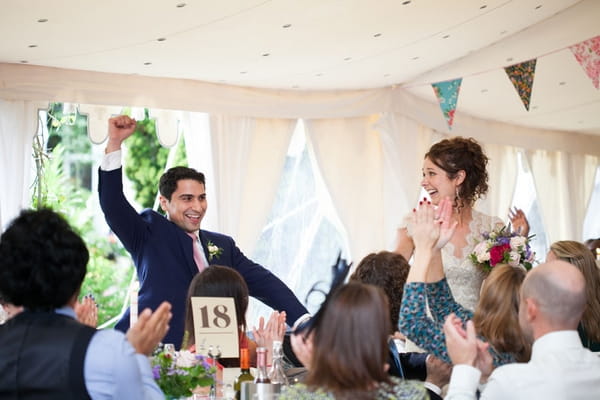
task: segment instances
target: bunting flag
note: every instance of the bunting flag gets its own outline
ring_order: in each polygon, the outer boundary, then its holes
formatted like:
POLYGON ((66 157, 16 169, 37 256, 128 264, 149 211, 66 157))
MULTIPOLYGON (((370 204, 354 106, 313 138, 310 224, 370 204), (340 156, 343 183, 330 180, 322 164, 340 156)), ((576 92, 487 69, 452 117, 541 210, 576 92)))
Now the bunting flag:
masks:
POLYGON ((445 119, 450 130, 452 127, 453 121, 455 113, 459 91, 462 82, 462 78, 457 78, 459 79, 434 83, 432 85, 434 91, 445 119))
POLYGON ((588 76, 592 81, 595 88, 599 90, 600 82, 600 35, 593 38, 576 44, 569 47, 571 51, 588 76))
POLYGON ((536 63, 537 59, 527 61, 504 68, 509 78, 516 89, 527 111, 529 110, 532 88, 535 72, 536 63))

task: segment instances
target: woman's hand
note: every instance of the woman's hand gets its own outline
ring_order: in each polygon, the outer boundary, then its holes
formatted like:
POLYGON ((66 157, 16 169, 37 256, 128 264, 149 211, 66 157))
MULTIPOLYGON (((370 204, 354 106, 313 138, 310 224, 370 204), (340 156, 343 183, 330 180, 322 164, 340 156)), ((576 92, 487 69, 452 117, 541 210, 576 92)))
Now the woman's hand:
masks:
POLYGON ((304 366, 306 369, 310 369, 312 360, 313 347, 312 342, 314 332, 312 332, 306 337, 304 331, 300 333, 291 335, 291 346, 294 353, 298 359, 304 366))
POLYGON ((520 208, 513 207, 511 210, 510 208, 508 216, 511 222, 512 230, 522 236, 528 237, 530 228, 526 215, 520 208))
POLYGON ((98 307, 92 295, 85 295, 81 301, 76 303, 74 309, 76 314, 77 320, 81 323, 89 326, 95 328, 97 327, 98 317, 98 307))
POLYGON ((265 319, 261 316, 259 320, 259 328, 253 327, 252 331, 257 347, 264 347, 268 349, 267 358, 267 362, 269 365, 272 358, 272 353, 273 341, 278 341, 282 342, 286 331, 286 311, 278 312, 274 310, 265 326, 265 319))
POLYGON ((435 216, 436 212, 430 201, 423 200, 419 204, 418 208, 413 210, 412 220, 413 228, 413 241, 415 245, 415 251, 432 250, 436 245, 440 236, 440 229, 441 223, 440 219, 436 220, 435 216))
POLYGON ((458 223, 457 221, 452 221, 452 216, 453 208, 452 201, 448 197, 444 197, 440 202, 436 211, 435 220, 440 223, 440 229, 439 238, 436 244, 435 248, 440 249, 446 245, 450 240, 454 233, 458 223))

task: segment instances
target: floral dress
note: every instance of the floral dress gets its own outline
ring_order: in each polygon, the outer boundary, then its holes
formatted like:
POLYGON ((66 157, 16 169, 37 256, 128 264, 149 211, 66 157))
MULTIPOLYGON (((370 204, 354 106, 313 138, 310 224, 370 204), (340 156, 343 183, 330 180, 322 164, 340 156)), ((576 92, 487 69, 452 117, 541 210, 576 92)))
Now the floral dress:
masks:
MULTIPOLYGON (((434 283, 413 282, 405 283, 400 312, 399 325, 399 330, 422 349, 447 363, 451 363, 446 347, 443 326, 446 316, 453 312, 464 322, 473 318, 473 313, 456 302, 453 297, 446 278, 434 283), (429 308, 432 318, 427 315, 427 303, 429 303, 429 308)), ((494 366, 517 362, 511 353, 498 353, 490 346, 494 366)))
MULTIPOLYGON (((400 380, 399 378, 391 377, 391 383, 380 383, 374 391, 373 400, 393 400, 397 399, 416 400, 420 400, 429 399, 428 393, 421 382, 400 380)), ((315 391, 311 391, 305 384, 300 383, 289 387, 277 398, 280 400, 334 400, 335 396, 331 393, 319 389, 315 391)))

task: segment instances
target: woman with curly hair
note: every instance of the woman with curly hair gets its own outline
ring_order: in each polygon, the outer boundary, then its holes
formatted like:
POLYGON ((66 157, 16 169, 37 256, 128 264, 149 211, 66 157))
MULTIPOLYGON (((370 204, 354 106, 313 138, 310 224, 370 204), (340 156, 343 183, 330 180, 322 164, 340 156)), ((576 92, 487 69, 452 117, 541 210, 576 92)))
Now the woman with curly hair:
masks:
POLYGON ((581 271, 585 278, 586 284, 586 292, 587 304, 583 316, 579 325, 578 330, 581 339, 584 346, 595 352, 600 351, 600 272, 593 255, 586 246, 581 243, 574 241, 559 241, 552 244, 546 260, 547 262, 558 259, 562 260, 574 265, 581 271))
POLYGON ((413 214, 414 241, 416 245, 414 261, 408 274, 401 305, 399 327, 401 332, 420 347, 446 362, 451 362, 446 348, 443 324, 448 315, 455 313, 463 322, 472 319, 478 333, 489 343, 494 366, 515 362, 529 361, 531 348, 519 326, 519 317, 520 289, 527 271, 522 267, 514 267, 507 264, 497 264, 483 284, 480 297, 474 313, 455 302, 440 264, 430 263, 451 236, 455 225, 450 223, 450 200, 445 198, 440 205, 439 219, 434 219, 434 211, 431 204, 423 204, 413 214), (429 304, 430 317, 427 310, 429 304))
MULTIPOLYGON (((432 204, 437 206, 442 198, 449 197, 453 203, 452 220, 458 223, 455 234, 442 250, 442 261, 448 283, 457 302, 470 310, 474 310, 478 299, 482 283, 487 274, 472 263, 468 256, 476 245, 482 238, 483 233, 502 227, 503 223, 499 218, 486 215, 474 209, 476 200, 486 195, 488 188, 488 176, 487 169, 488 159, 479 143, 472 138, 454 137, 434 144, 425 155, 422 170, 423 177, 421 185, 428 193, 432 204)), ((398 230, 395 251, 409 260, 414 250, 410 221, 410 217, 406 217, 398 230)), ((514 230, 519 229, 522 235, 527 236, 529 229, 526 217, 521 210, 516 209, 509 213, 514 230)))

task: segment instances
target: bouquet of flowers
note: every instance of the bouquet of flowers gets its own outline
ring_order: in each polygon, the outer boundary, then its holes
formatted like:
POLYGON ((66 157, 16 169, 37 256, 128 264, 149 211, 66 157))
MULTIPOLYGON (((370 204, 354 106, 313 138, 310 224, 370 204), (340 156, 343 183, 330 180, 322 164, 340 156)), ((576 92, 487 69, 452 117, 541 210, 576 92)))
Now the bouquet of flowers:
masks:
POLYGON ((521 236, 517 233, 504 226, 499 230, 483 234, 483 240, 475 246, 474 250, 469 256, 474 264, 479 266, 485 271, 489 272, 499 263, 505 263, 514 266, 522 265, 527 271, 530 270, 535 259, 535 254, 530 247, 529 242, 533 235, 528 237, 521 236))
POLYGON ((163 350, 154 356, 152 363, 152 367, 153 376, 159 386, 167 398, 176 398, 189 397, 193 395, 192 391, 199 386, 204 387, 211 386, 215 381, 216 368, 207 361, 204 356, 195 354, 189 351, 185 350, 178 352, 163 350))

